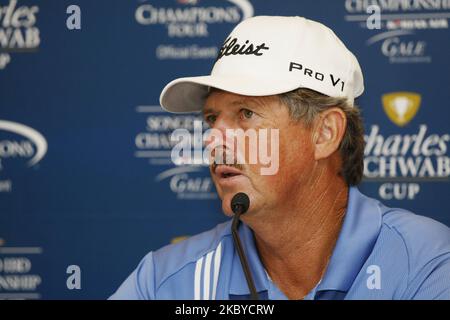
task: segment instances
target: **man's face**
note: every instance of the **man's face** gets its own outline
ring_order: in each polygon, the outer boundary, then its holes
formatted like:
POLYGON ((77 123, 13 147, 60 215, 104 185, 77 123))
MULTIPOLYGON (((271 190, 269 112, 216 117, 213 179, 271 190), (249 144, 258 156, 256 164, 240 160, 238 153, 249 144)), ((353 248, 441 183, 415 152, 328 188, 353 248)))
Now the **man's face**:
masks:
MULTIPOLYGON (((250 197, 250 207, 244 219, 259 217, 274 210, 288 211, 295 202, 292 195, 297 194, 307 187, 315 165, 311 131, 300 122, 290 119, 288 108, 275 96, 257 97, 244 96, 214 89, 206 101, 203 111, 205 121, 213 128, 223 133, 224 141, 227 129, 255 130, 257 132, 278 129, 279 137, 278 141, 264 141, 258 140, 258 142, 268 144, 268 150, 277 151, 279 159, 278 169, 276 173, 268 175, 261 175, 261 169, 269 166, 261 163, 259 157, 257 163, 249 163, 249 154, 261 148, 261 144, 253 144, 247 139, 243 149, 235 146, 236 152, 242 152, 246 155, 244 164, 235 165, 228 163, 220 165, 210 165, 211 175, 222 203, 223 212, 229 216, 233 214, 230 205, 232 197, 239 192, 244 192, 250 197), (273 143, 279 144, 277 149, 273 143)), ((225 144, 224 148, 229 151, 229 145, 225 144)))

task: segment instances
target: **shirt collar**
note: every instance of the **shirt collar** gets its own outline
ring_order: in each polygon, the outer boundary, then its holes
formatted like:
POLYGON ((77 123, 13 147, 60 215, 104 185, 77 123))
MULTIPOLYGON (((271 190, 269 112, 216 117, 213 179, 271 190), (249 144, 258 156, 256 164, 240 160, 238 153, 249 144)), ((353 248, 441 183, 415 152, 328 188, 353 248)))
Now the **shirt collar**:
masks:
MULTIPOLYGON (((377 204, 378 202, 363 195, 359 191, 356 187, 350 187, 348 204, 342 227, 325 274, 321 281, 315 289, 316 292, 325 291, 334 291, 347 292, 350 288, 354 280, 370 254, 377 238, 381 227, 381 212, 377 204)), ((246 225, 242 223, 239 229, 239 233, 243 247, 247 257, 255 284, 256 289, 260 294, 269 290, 270 283, 257 251, 252 230, 246 225)), ((229 294, 234 295, 248 295, 250 294, 247 284, 237 252, 234 249, 229 294)))
POLYGON ((356 187, 349 188, 349 199, 346 213, 342 227, 325 274, 316 291, 322 291, 331 290, 345 292, 349 290, 359 272, 372 251, 374 245, 381 229, 381 225, 382 215, 378 205, 378 201, 367 197, 359 192, 356 187))

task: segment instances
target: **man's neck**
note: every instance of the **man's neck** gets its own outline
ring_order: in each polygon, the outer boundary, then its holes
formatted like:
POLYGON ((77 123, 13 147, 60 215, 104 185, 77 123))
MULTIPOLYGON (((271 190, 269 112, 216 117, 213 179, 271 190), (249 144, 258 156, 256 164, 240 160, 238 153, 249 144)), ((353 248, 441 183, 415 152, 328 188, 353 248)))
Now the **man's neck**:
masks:
POLYGON ((291 299, 301 299, 313 288, 323 276, 336 243, 342 224, 348 201, 348 187, 340 178, 335 181, 319 182, 307 190, 303 190, 291 198, 293 203, 288 203, 282 208, 273 212, 265 214, 263 219, 252 219, 247 223, 254 232, 256 244, 261 260, 273 282, 291 299))

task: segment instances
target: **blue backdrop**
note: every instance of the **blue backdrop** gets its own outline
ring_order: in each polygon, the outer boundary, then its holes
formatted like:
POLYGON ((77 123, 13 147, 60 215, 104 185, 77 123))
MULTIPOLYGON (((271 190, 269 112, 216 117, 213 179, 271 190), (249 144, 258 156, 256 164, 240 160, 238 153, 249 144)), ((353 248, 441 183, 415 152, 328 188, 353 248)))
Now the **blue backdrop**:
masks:
POLYGON ((392 206, 403 207, 450 225, 450 151, 450 34, 448 26, 450 2, 446 1, 277 0, 152 0, 42 1, 0 0, 0 298, 61 299, 104 299, 114 292, 146 253, 183 237, 204 231, 225 220, 206 168, 174 165, 170 160, 170 132, 179 127, 190 128, 199 114, 173 115, 162 111, 159 106, 159 94, 165 84, 176 77, 208 74, 220 44, 237 23, 251 15, 301 15, 321 22, 332 28, 358 58, 364 72, 366 91, 357 102, 363 110, 367 139, 363 192, 392 206), (67 279, 73 274, 67 267, 77 265, 81 272, 81 289, 68 289, 67 279), (380 4, 380 26, 372 18, 367 22, 367 8, 371 3, 380 4), (74 28, 80 20, 80 29, 74 28))

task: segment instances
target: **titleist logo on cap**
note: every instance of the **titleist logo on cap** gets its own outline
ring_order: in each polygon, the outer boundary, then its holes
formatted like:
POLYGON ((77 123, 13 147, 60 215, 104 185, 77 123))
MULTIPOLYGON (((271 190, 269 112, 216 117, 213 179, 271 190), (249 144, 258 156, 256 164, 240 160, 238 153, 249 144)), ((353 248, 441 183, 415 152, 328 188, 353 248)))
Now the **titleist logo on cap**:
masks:
POLYGON ((228 37, 225 41, 219 52, 218 56, 216 61, 224 56, 235 55, 252 55, 259 56, 263 55, 262 50, 267 50, 270 48, 264 43, 257 45, 251 43, 247 39, 244 44, 237 44, 238 39, 234 38, 228 37))

